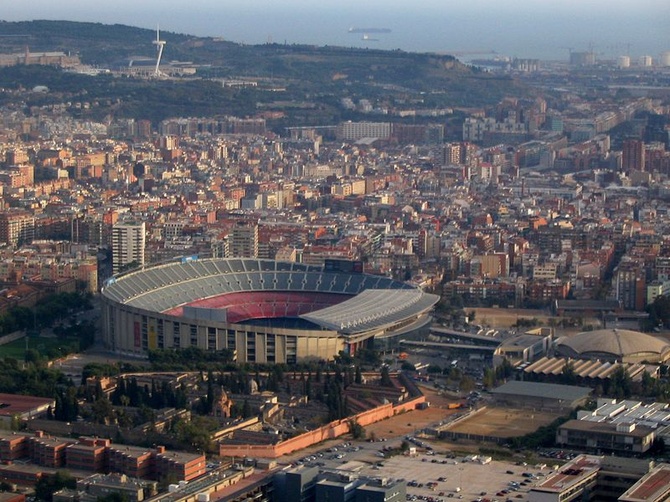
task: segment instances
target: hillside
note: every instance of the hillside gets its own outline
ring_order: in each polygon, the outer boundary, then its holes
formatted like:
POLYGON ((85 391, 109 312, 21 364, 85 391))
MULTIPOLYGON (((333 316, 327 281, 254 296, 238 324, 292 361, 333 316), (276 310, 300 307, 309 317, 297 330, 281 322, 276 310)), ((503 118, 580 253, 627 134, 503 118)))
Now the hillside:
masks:
MULTIPOLYGON (((70 89, 84 86, 90 99, 126 100, 114 112, 122 115, 143 116, 156 121, 176 113, 183 115, 207 115, 229 113, 253 115, 261 108, 272 111, 280 101, 287 117, 282 124, 323 124, 342 119, 360 119, 355 113, 345 111, 339 106, 340 98, 365 99, 386 107, 409 103, 419 108, 481 106, 496 103, 503 95, 520 95, 523 91, 513 79, 496 77, 466 66, 450 56, 354 48, 272 44, 246 45, 220 40, 161 31, 161 39, 167 40, 163 61, 187 61, 200 66, 194 80, 177 82, 140 81, 99 85, 102 77, 75 76, 60 78, 32 68, 0 69, 0 83, 11 88, 12 84, 28 87, 39 83, 51 87, 65 84, 70 89), (267 87, 284 89, 281 93, 258 90, 237 90, 223 89, 203 79, 251 77, 270 83, 267 87), (154 101, 153 94, 167 102, 169 107, 154 101), (148 89, 145 96, 132 96, 144 88, 148 89), (286 111, 286 101, 297 104, 286 111), (55 78, 58 83, 43 80, 55 78)), ((63 21, 33 21, 29 22, 0 22, 0 53, 59 51, 78 55, 83 63, 101 67, 110 67, 136 56, 155 57, 155 31, 127 26, 63 21)))

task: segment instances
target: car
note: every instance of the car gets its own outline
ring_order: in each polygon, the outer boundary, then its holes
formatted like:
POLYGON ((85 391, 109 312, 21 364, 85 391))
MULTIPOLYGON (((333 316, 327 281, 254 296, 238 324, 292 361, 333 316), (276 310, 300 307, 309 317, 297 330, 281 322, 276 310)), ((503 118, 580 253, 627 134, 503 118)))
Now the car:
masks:
POLYGON ((514 471, 510 470, 508 470, 507 469, 506 474, 510 475, 514 475, 514 471))

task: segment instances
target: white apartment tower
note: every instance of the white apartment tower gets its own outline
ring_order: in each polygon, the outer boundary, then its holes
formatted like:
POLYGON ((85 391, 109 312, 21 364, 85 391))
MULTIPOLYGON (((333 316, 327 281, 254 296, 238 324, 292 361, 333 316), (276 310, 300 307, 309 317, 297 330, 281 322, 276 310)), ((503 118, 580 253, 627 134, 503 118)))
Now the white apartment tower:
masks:
POLYGON ((125 265, 135 262, 139 265, 144 265, 145 261, 145 222, 120 222, 114 225, 112 231, 112 270, 113 274, 117 274, 125 265))

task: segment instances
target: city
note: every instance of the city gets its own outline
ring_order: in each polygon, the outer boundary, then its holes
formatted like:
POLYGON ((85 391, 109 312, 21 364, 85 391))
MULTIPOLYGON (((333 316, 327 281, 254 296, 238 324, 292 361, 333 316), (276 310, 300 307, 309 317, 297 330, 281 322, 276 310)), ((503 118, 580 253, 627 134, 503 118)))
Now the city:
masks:
MULTIPOLYGON (((661 501, 670 498, 670 52, 634 55, 628 46, 566 48, 563 61, 510 57, 488 50, 441 54, 268 43, 254 46, 160 30, 54 21, 3 23, 0 44, 0 467, 0 501, 238 501, 445 502, 449 500, 661 501)), ((369 42, 393 33, 382 26, 348 29, 369 42)))

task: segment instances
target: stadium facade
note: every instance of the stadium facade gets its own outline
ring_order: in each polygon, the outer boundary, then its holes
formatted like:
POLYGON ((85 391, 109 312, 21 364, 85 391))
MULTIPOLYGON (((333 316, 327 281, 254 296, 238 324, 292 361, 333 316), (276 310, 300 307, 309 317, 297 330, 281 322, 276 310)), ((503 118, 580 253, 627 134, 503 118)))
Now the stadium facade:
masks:
POLYGON ((431 310, 439 298, 411 285, 384 277, 361 273, 360 267, 319 266, 259 259, 184 259, 111 277, 102 288, 103 341, 114 352, 142 356, 152 349, 197 347, 210 350, 230 349, 238 362, 293 363, 311 358, 330 360, 342 351, 352 354, 375 339, 410 335, 429 324, 431 310))

